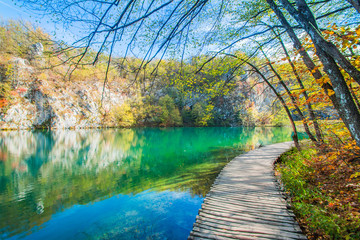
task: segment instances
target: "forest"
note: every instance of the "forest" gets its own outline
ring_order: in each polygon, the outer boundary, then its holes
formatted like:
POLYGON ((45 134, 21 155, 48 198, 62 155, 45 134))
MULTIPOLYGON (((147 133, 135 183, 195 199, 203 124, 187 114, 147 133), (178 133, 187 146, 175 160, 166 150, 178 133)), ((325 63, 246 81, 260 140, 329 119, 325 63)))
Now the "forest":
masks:
MULTIPOLYGON (((107 74, 108 80, 104 83, 104 76, 107 65, 106 55, 100 56, 97 63, 93 65, 81 65, 71 75, 69 80, 67 74, 71 64, 62 64, 60 59, 69 57, 63 52, 57 53, 59 46, 46 34, 39 28, 35 29, 28 23, 10 21, 2 23, 0 36, 1 42, 1 102, 3 118, 20 102, 25 109, 29 109, 29 103, 42 106, 36 108, 37 114, 48 110, 46 105, 35 97, 35 91, 41 91, 44 95, 55 98, 54 103, 61 101, 55 92, 61 89, 66 92, 66 86, 70 84, 75 90, 69 94, 71 104, 77 104, 77 99, 70 94, 82 97, 83 91, 87 89, 86 84, 90 82, 100 85, 98 91, 89 91, 88 95, 95 95, 96 99, 95 107, 90 110, 100 114, 99 126, 109 127, 160 126, 164 127, 179 126, 239 126, 272 125, 281 126, 287 123, 282 110, 274 101, 275 97, 259 79, 251 74, 245 67, 241 68, 236 66, 237 62, 226 57, 218 57, 210 63, 199 73, 195 73, 198 66, 207 59, 205 55, 191 58, 186 63, 171 59, 153 61, 148 67, 139 71, 138 67, 142 60, 134 57, 120 58, 114 58, 107 74), (119 101, 118 97, 111 96, 116 92, 124 98, 119 101), (43 48, 41 53, 36 53, 36 46, 43 48), (156 76, 152 75, 155 69, 156 76)), ((40 123, 32 123, 34 128, 54 127, 51 122, 54 121, 51 116, 40 123)), ((79 105, 80 113, 76 113, 80 119, 89 117, 86 111, 91 111, 79 105)), ((97 52, 92 51, 87 58, 92 59, 97 52)), ((66 114, 53 110, 59 115, 66 114)), ((27 127, 19 123, 18 127, 27 127)))

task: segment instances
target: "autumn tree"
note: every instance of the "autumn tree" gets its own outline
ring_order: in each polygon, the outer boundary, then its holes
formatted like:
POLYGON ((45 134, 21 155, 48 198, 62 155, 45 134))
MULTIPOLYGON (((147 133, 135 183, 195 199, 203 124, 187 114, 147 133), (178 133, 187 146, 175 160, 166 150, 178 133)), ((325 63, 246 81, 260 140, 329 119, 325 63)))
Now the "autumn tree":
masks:
POLYGON ((296 2, 298 10, 289 2, 286 0, 280 0, 283 6, 292 17, 298 22, 311 38, 316 50, 317 55, 324 66, 324 70, 329 77, 337 99, 338 105, 337 109, 343 121, 347 127, 350 133, 360 147, 360 113, 355 104, 347 84, 341 71, 340 67, 344 69, 357 83, 360 83, 360 71, 357 70, 332 42, 326 41, 321 33, 315 18, 307 3, 303 0, 297 0, 296 2))

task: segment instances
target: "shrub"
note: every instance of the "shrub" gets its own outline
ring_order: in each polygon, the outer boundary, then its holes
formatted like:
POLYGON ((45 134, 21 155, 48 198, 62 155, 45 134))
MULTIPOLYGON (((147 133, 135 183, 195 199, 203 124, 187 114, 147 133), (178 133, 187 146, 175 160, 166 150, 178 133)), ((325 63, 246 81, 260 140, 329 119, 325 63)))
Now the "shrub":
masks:
POLYGON ((173 99, 168 95, 164 95, 166 96, 160 98, 159 100, 160 112, 160 125, 163 126, 181 126, 182 124, 182 118, 179 110, 175 104, 173 99))
POLYGON ((195 124, 195 126, 206 126, 213 116, 212 115, 212 111, 214 106, 210 104, 206 105, 207 104, 203 103, 197 102, 199 103, 194 104, 192 109, 191 114, 193 120, 195 124))
POLYGON ((125 127, 131 127, 136 124, 135 118, 133 114, 132 110, 129 104, 127 103, 123 103, 122 105, 114 108, 112 112, 114 119, 118 126, 125 127))

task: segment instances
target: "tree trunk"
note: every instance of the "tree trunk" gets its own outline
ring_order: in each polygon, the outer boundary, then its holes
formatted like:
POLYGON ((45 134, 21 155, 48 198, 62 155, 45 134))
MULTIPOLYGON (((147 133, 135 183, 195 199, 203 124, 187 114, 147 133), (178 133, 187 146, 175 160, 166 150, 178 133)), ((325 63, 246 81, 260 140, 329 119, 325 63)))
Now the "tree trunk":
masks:
POLYGON ((256 66, 250 63, 243 59, 239 58, 242 61, 246 63, 252 67, 256 73, 258 73, 260 77, 264 80, 274 93, 279 100, 287 114, 290 121, 293 132, 294 133, 292 137, 293 140, 296 148, 300 151, 301 149, 299 142, 297 129, 290 111, 286 104, 286 103, 282 97, 276 90, 268 80, 260 71, 256 66))
POLYGON ((316 48, 317 54, 319 58, 324 65, 324 70, 330 78, 336 95, 338 96, 340 108, 339 111, 340 116, 348 129, 349 129, 351 135, 356 142, 359 147, 360 145, 360 116, 359 111, 356 106, 343 76, 335 61, 325 52, 321 48, 316 48))
POLYGON ((296 111, 299 115, 303 123, 304 128, 311 141, 317 146, 319 147, 320 145, 319 143, 313 135, 310 130, 305 117, 299 108, 296 102, 296 100, 289 89, 284 82, 281 77, 278 73, 274 68, 270 61, 263 51, 262 51, 265 57, 268 60, 268 64, 271 69, 272 70, 287 93, 291 101, 294 106, 296 111))
MULTIPOLYGON (((294 46, 294 47, 300 54, 304 63, 308 69, 311 75, 318 81, 320 81, 323 77, 322 73, 318 70, 318 68, 314 63, 313 61, 304 48, 301 43, 290 24, 288 22, 273 0, 267 0, 267 1, 271 8, 277 16, 279 19, 281 23, 285 28, 287 33, 293 42, 294 46)), ((328 83, 322 83, 321 86, 332 102, 336 110, 337 110, 341 107, 340 106, 337 99, 335 95, 329 95, 329 90, 333 91, 333 90, 332 86, 328 83)))
POLYGON ((347 2, 348 2, 356 9, 359 14, 360 12, 360 1, 358 0, 347 0, 347 2))
POLYGON ((320 48, 335 60, 360 86, 360 73, 350 62, 339 50, 334 44, 325 40, 321 34, 320 30, 313 24, 311 19, 314 19, 312 13, 304 0, 296 0, 297 5, 300 7, 299 11, 296 10, 291 3, 287 0, 280 0, 283 6, 290 14, 305 30, 310 36, 314 44, 317 45, 317 48, 320 48))
MULTIPOLYGON (((327 41, 321 41, 322 37, 318 35, 313 26, 305 19, 303 15, 298 13, 287 0, 280 0, 288 11, 305 29, 311 37, 316 49, 316 53, 324 66, 324 70, 329 77, 332 83, 334 90, 335 94, 338 99, 340 107, 339 112, 342 119, 345 124, 349 130, 353 138, 357 143, 358 146, 360 146, 360 114, 354 102, 346 82, 335 60, 334 55, 334 46, 338 52, 338 50, 331 42, 330 46, 327 41), (330 48, 326 52, 326 44, 330 48)), ((349 74, 356 80, 354 76, 348 71, 349 74)), ((297 0, 297 2, 304 2, 304 0, 297 0)), ((306 3, 302 4, 307 7, 306 3)), ((342 64, 338 61, 340 65, 342 64)))
MULTIPOLYGON (((318 45, 318 41, 312 40, 317 50, 316 52, 324 66, 325 71, 331 80, 333 87, 329 84, 323 84, 322 86, 327 94, 330 90, 334 90, 335 94, 328 94, 340 116, 348 129, 352 137, 356 142, 359 147, 360 145, 360 115, 352 98, 350 92, 344 79, 334 59, 318 45)), ((276 5, 272 0, 266 0, 274 11, 286 29, 288 34, 294 42, 294 46, 299 49, 304 61, 308 68, 312 66, 315 68, 315 66, 311 59, 302 47, 300 42, 292 28, 276 5)), ((280 0, 288 12, 302 25, 306 25, 305 30, 309 30, 309 22, 303 19, 300 15, 287 0, 280 0)), ((318 36, 315 34, 309 34, 312 38, 318 36)), ((313 75, 319 77, 319 76, 316 70, 313 75)))
POLYGON ((300 77, 294 64, 291 60, 290 56, 286 48, 286 47, 281 38, 279 34, 278 36, 278 39, 280 43, 288 61, 291 67, 297 81, 300 87, 303 91, 302 93, 307 103, 306 106, 309 112, 310 119, 313 123, 313 124, 317 139, 319 142, 323 142, 323 140, 320 127, 316 119, 316 118, 312 105, 309 100, 309 97, 302 82, 300 77))

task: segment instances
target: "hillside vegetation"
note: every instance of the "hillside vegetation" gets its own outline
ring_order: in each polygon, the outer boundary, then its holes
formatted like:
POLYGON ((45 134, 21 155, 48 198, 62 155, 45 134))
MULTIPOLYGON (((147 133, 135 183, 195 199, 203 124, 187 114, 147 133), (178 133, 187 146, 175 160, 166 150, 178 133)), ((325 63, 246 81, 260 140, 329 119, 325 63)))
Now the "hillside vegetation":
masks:
MULTIPOLYGON (((107 64, 106 57, 100 56, 94 65, 79 64, 74 71, 66 60, 77 54, 63 50, 66 46, 53 42, 51 37, 38 28, 34 29, 31 25, 12 21, 3 23, 0 28, 0 113, 0 127, 4 129, 47 128, 129 127, 136 126, 234 126, 241 125, 250 126, 266 124, 282 125, 287 122, 277 105, 272 105, 275 98, 263 83, 257 83, 257 79, 247 73, 245 67, 235 69, 235 63, 223 58, 216 58, 199 73, 195 71, 207 57, 205 56, 195 57, 182 63, 172 59, 152 61, 146 68, 139 69, 142 59, 128 57, 114 59, 110 66, 106 78, 107 64)), ((85 57, 91 59, 97 54, 92 52, 85 57)))

